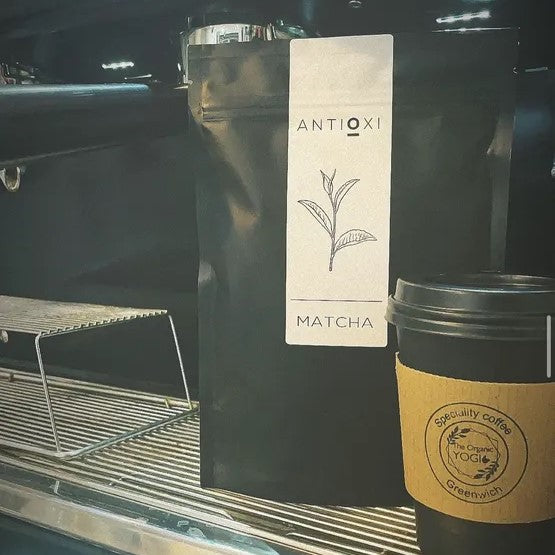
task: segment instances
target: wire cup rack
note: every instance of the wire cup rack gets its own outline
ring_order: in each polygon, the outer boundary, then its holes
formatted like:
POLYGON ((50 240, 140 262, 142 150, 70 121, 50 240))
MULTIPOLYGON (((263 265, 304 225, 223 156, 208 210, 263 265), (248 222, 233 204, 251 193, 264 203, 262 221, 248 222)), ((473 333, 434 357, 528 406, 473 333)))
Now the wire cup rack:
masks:
MULTIPOLYGON (((27 415, 21 413, 20 407, 11 411, 17 418, 17 426, 9 420, 9 415, 0 410, 0 432, 8 429, 8 434, 0 433, 0 445, 37 454, 63 459, 75 458, 154 430, 187 417, 196 410, 191 401, 175 326, 171 315, 164 309, 129 308, 89 304, 64 302, 13 297, 0 295, 0 331, 5 337, 8 332, 25 334, 34 336, 35 351, 49 424, 52 434, 52 446, 34 441, 32 430, 25 430, 26 421, 31 422, 40 411, 40 406, 33 403, 24 406, 23 412, 28 411, 27 415), (99 437, 94 443, 64 448, 60 431, 52 400, 54 394, 59 402, 63 402, 60 385, 63 381, 57 380, 54 392, 48 378, 41 349, 41 341, 54 337, 129 322, 133 320, 165 316, 168 320, 186 395, 186 404, 178 407, 168 406, 164 417, 160 419, 159 411, 151 411, 150 415, 156 415, 155 420, 149 420, 149 411, 145 410, 144 418, 137 420, 136 427, 108 437, 99 437)), ((37 377, 25 372, 14 372, 7 374, 7 380, 37 384, 37 377)))

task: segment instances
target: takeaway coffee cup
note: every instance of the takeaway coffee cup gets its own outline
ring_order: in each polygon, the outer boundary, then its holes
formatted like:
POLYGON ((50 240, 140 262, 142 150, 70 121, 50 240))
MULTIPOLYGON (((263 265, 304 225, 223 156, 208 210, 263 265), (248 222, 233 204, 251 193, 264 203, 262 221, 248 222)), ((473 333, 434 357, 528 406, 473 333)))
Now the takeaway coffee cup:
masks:
POLYGON ((545 555, 554 553, 555 495, 555 435, 554 431, 555 385, 549 378, 548 315, 555 314, 555 279, 485 273, 475 275, 443 276, 417 281, 398 280, 395 295, 389 301, 387 319, 397 327, 399 350, 397 365, 405 479, 407 489, 415 501, 418 540, 424 555, 545 555))

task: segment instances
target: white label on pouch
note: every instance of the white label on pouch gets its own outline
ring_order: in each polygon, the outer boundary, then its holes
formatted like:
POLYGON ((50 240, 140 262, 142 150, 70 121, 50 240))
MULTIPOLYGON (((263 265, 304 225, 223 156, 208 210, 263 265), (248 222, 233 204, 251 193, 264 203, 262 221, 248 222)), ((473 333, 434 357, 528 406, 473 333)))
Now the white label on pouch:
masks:
POLYGON ((287 344, 312 345, 385 347, 387 343, 387 324, 384 317, 388 298, 393 56, 393 37, 389 35, 292 40, 290 44, 290 85, 288 151, 286 295, 286 340, 287 344))

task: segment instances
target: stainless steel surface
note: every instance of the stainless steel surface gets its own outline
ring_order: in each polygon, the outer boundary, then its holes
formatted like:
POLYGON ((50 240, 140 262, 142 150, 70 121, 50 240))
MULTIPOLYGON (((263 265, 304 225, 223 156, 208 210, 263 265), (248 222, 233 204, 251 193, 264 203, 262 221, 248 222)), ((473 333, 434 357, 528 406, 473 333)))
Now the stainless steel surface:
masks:
MULTIPOLYGON (((196 413, 150 432, 74 460, 62 461, 28 453, 0 452, 0 463, 10 465, 0 472, 0 509, 46 526, 62 529, 67 533, 95 541, 100 539, 92 517, 101 510, 106 532, 101 538, 106 546, 134 553, 189 553, 191 535, 199 541, 198 548, 210 548, 212 552, 287 553, 391 555, 413 555, 418 553, 412 509, 318 507, 267 501, 225 492, 201 489, 199 483, 199 415, 196 413), (15 468, 51 482, 45 493, 34 495, 29 475, 18 485, 6 478, 8 468, 15 468), (138 522, 129 522, 129 513, 138 522), (93 531, 86 525, 91 518, 93 531), (53 507, 50 512, 39 508, 53 507), (139 540, 144 531, 146 540, 139 540)), ((125 425, 135 426, 144 415, 145 406, 159 414, 165 404, 164 397, 150 396, 66 380, 49 379, 53 385, 53 403, 65 392, 63 418, 68 427, 63 438, 72 444, 87 443, 118 432, 125 425), (146 405, 145 396, 155 405, 146 405)), ((40 382, 36 380, 21 387, 15 408, 23 402, 32 405, 40 391, 40 382)), ((48 419, 44 411, 31 423, 37 437, 48 437, 48 419)), ((13 407, 4 403, 14 396, 5 392, 11 382, 5 379, 0 381, 0 406, 13 407)))
POLYGON ((223 44, 233 42, 250 42, 254 40, 273 40, 275 36, 274 30, 272 24, 264 25, 257 25, 233 22, 210 25, 195 29, 188 33, 188 44, 194 45, 205 44, 223 44))
POLYGON ((218 44, 225 44, 235 42, 250 42, 254 40, 260 40, 267 41, 279 38, 284 38, 276 36, 276 31, 273 24, 259 25, 245 23, 232 22, 209 25, 192 29, 188 29, 180 34, 181 42, 182 61, 183 83, 188 84, 188 45, 218 44))
MULTIPOLYGON (((1 510, 6 514, 50 529, 64 532, 68 535, 95 544, 108 547, 120 553, 133 553, 139 555, 161 555, 230 553, 237 554, 245 551, 233 547, 240 544, 237 534, 229 534, 227 541, 216 542, 210 538, 211 529, 191 519, 168 520, 162 511, 151 510, 147 512, 139 505, 126 502, 125 506, 118 500, 110 496, 96 494, 60 481, 45 478, 35 473, 22 471, 17 468, 0 464, 0 496, 1 510), (81 503, 84 496, 88 498, 87 504, 81 503)), ((275 554, 274 550, 257 549, 255 553, 275 554)), ((0 537, 0 552, 2 542, 0 537)))
POLYGON ((309 37, 307 32, 299 25, 282 20, 278 20, 273 23, 269 23, 262 25, 234 22, 213 24, 195 28, 189 28, 180 34, 181 41, 182 65, 183 83, 188 84, 188 45, 221 44, 236 42, 266 41, 309 37))
POLYGON ((185 91, 162 86, 150 86, 138 83, 112 83, 114 84, 40 85, 35 84, 0 86, 0 115, 2 123, 0 130, 0 168, 21 166, 43 158, 136 142, 139 138, 143 140, 183 133, 187 126, 187 97, 185 91))
MULTIPOLYGON (((64 402, 59 403, 54 411, 50 381, 47 376, 40 345, 41 339, 127 322, 131 320, 160 316, 167 316, 176 352, 187 400, 188 413, 193 409, 173 318, 164 309, 141 309, 43 300, 0 296, 0 328, 14 332, 35 335, 35 349, 52 440, 49 444, 36 444, 36 437, 32 434, 11 433, 6 437, 0 432, 0 445, 26 450, 34 453, 62 458, 70 458, 79 456, 152 430, 159 426, 172 422, 186 414, 182 412, 178 415, 169 415, 142 423, 134 427, 84 445, 68 447, 67 442, 62 445, 57 414, 64 402)), ((25 424, 33 421, 33 406, 27 406, 26 413, 20 416, 25 424)), ((16 388, 30 376, 23 373, 19 373, 16 388)))

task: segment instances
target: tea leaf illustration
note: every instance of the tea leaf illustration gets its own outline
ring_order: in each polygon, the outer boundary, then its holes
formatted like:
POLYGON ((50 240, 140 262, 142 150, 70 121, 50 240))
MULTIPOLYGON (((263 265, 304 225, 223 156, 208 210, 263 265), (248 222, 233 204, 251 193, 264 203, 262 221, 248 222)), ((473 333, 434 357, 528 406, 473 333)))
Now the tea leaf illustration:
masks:
POLYGON ((327 176, 322 170, 320 170, 323 180, 323 186, 324 190, 330 197, 330 199, 333 192, 333 181, 335 177, 336 173, 336 169, 335 168, 331 177, 327 176))
POLYGON ((336 169, 335 169, 330 177, 321 170, 320 171, 323 181, 323 188, 329 198, 332 210, 330 218, 323 208, 316 203, 310 200, 299 200, 298 202, 303 205, 326 231, 330 238, 329 272, 333 271, 334 258, 337 252, 343 248, 359 244, 368 241, 377 241, 376 237, 364 230, 360 229, 352 229, 343 234, 337 240, 337 215, 339 207, 344 198, 356 183, 360 181, 359 179, 352 179, 344 183, 334 195, 334 186, 333 182, 336 175, 336 169))
POLYGON ((361 180, 358 179, 351 179, 342 185, 338 190, 336 194, 333 202, 336 212, 338 211, 341 203, 343 199, 348 193, 353 186, 361 180))
POLYGON ((474 477, 476 479, 481 479, 483 478, 486 482, 490 480, 499 468, 499 464, 498 460, 494 461, 484 469, 479 469, 474 477))
POLYGON ((485 479, 488 480, 496 473, 499 467, 499 461, 495 461, 487 467, 487 473, 485 479))
POLYGON ((352 246, 368 241, 375 241, 377 240, 373 235, 366 231, 361 229, 351 229, 340 236, 335 245, 334 252, 338 252, 341 249, 347 247, 352 246))
POLYGON ((467 433, 471 431, 471 429, 469 428, 465 428, 461 430, 460 431, 458 426, 455 426, 455 427, 450 433, 447 439, 448 444, 452 444, 450 445, 456 444, 458 438, 459 439, 465 438, 467 433))
POLYGON ((306 208, 310 213, 327 232, 332 237, 332 225, 330 219, 326 213, 319 205, 312 201, 308 200, 299 200, 298 202, 306 208))

